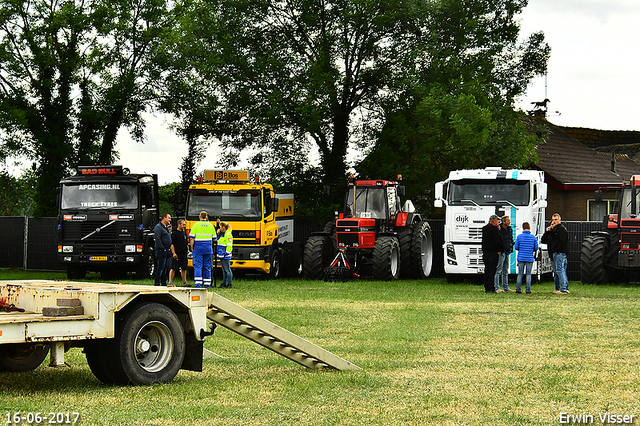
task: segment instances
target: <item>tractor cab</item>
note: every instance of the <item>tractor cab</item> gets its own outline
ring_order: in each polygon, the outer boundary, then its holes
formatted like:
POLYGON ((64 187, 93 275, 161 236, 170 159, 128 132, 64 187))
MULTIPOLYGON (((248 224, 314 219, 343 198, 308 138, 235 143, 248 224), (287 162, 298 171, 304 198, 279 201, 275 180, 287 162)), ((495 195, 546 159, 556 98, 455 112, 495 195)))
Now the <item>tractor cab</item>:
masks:
POLYGON ((390 181, 380 180, 376 181, 370 180, 366 180, 360 181, 350 180, 345 196, 343 214, 338 215, 338 221, 345 219, 370 219, 374 220, 378 229, 382 228, 383 230, 393 228, 399 213, 401 213, 400 202, 400 196, 404 194, 404 186, 400 186, 397 181, 390 181))

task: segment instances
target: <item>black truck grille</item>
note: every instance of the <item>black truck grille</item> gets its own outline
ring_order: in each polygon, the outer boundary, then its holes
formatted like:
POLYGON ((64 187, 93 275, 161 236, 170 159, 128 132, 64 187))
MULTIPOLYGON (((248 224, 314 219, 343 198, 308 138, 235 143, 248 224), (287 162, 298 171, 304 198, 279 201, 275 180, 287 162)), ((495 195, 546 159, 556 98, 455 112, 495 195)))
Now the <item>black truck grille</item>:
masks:
POLYGON ((84 244, 79 248, 77 249, 79 253, 90 255, 100 255, 123 254, 121 253, 117 253, 116 249, 120 247, 120 246, 112 244, 84 244))
POLYGON ((100 227, 99 231, 81 241, 94 244, 101 241, 111 241, 134 240, 136 229, 134 221, 127 221, 115 222, 103 228, 109 221, 92 221, 90 222, 63 222, 62 233, 64 241, 79 241, 100 227))

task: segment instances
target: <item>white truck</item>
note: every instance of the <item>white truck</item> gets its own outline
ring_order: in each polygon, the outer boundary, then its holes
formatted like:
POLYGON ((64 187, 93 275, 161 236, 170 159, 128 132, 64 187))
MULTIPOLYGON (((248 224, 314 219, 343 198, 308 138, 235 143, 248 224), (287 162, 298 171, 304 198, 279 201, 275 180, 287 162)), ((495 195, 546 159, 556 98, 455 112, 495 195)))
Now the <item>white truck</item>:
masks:
MULTIPOLYGON (((488 167, 484 169, 461 170, 451 171, 447 180, 435 184, 435 207, 445 207, 444 264, 445 273, 451 279, 464 274, 480 274, 484 272, 481 244, 482 238, 482 227, 487 224, 491 214, 510 216, 514 240, 522 231, 522 222, 529 222, 532 234, 539 239, 544 232, 547 189, 543 171, 527 170, 505 170, 498 167, 488 167)), ((541 249, 542 254, 534 264, 532 274, 539 276, 544 273, 551 273, 551 263, 545 250, 541 249)), ((517 274, 516 252, 511 254, 509 274, 517 274)))
POLYGON ((359 369, 355 365, 315 345, 220 296, 205 289, 187 288, 159 288, 153 286, 41 280, 22 281, 0 281, 0 371, 32 371, 42 364, 50 352, 50 366, 65 366, 64 353, 71 347, 83 347, 90 370, 101 381, 108 384, 139 385, 171 382, 180 369, 202 371, 205 338, 213 333, 217 323, 275 352, 309 368, 359 369))

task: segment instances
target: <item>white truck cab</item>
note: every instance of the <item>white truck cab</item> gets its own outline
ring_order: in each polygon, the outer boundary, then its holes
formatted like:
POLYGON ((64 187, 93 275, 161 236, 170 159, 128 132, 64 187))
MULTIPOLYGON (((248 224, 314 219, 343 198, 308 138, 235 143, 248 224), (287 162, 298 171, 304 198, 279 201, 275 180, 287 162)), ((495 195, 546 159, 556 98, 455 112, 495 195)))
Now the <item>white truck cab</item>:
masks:
MULTIPOLYGON (((522 222, 528 222, 531 227, 531 233, 539 239, 544 232, 547 189, 543 171, 527 170, 503 169, 499 167, 488 167, 484 169, 457 170, 450 172, 448 179, 435 184, 435 207, 445 207, 444 267, 446 275, 465 274, 480 274, 484 272, 484 265, 482 259, 482 227, 487 224, 490 216, 495 214, 501 217, 505 215, 510 217, 514 240, 522 231, 522 222)), ((552 271, 546 251, 542 250, 541 260, 534 263, 533 274, 538 275, 552 271)), ((509 274, 517 274, 516 252, 511 253, 509 274)))

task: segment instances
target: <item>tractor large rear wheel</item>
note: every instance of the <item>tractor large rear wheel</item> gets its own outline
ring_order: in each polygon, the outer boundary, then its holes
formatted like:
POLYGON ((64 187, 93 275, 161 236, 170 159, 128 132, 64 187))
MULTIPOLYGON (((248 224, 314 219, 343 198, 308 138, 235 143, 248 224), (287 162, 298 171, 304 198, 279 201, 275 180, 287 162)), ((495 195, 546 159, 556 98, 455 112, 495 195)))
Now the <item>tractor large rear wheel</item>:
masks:
POLYGON ((324 236, 312 236, 308 238, 304 248, 303 263, 303 274, 306 278, 315 280, 322 279, 324 275, 324 268, 331 262, 332 244, 331 238, 324 236))
POLYGON ((414 224, 411 241, 411 258, 410 262, 411 268, 411 277, 418 279, 422 279, 426 278, 430 275, 432 268, 433 260, 432 237, 430 225, 425 221, 414 224))
POLYGON ((392 280, 398 280, 400 273, 400 249, 397 237, 382 236, 377 238, 374 246, 373 253, 372 269, 374 279, 387 281, 392 280))
POLYGON ((606 239, 604 236, 596 235, 590 235, 585 237, 584 237, 581 250, 580 262, 581 280, 583 284, 600 284, 606 282, 606 273, 604 265, 604 259, 606 243, 606 239))
POLYGON ((412 238, 414 229, 414 225, 412 224, 405 227, 398 232, 398 240, 400 248, 401 266, 401 278, 412 278, 412 267, 411 263, 412 259, 411 251, 412 247, 412 238))

